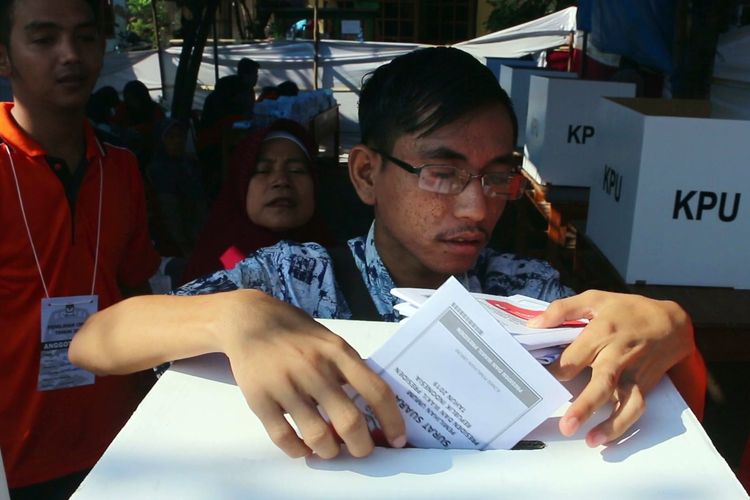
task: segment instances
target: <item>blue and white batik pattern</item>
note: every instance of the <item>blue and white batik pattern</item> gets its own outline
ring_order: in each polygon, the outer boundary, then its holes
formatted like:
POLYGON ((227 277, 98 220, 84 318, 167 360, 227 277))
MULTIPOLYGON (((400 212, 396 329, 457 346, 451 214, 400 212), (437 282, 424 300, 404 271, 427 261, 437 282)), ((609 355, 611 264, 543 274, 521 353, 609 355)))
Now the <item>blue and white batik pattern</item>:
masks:
MULTIPOLYGON (((330 257, 325 249, 317 243, 297 243, 283 240, 275 245, 257 250, 230 270, 221 271, 186 284, 173 292, 177 295, 196 295, 248 288, 257 289, 302 309, 315 318, 351 319, 352 314, 335 280, 330 257)), ((521 259, 511 254, 502 254, 486 248, 480 255, 474 268, 460 276, 456 276, 470 291, 501 295, 521 294, 548 301, 570 295, 573 291, 559 283, 559 274, 546 261, 521 259)), ((399 301, 389 293, 395 285, 374 246, 374 223, 366 236, 349 240, 348 245, 377 310, 385 321, 397 321, 399 317, 393 306, 399 301)))

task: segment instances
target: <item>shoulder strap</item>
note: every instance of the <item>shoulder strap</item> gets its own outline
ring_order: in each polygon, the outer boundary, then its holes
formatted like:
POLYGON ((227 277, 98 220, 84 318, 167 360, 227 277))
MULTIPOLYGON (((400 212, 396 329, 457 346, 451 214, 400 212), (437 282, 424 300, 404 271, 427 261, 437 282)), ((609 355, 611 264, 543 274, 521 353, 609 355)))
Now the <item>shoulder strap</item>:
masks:
POLYGON ((327 249, 332 261, 335 278, 338 283, 345 298, 350 307, 353 319, 377 321, 382 321, 382 318, 376 309, 368 290, 363 282, 361 274, 355 263, 354 259, 348 246, 344 245, 342 246, 337 246, 327 249))

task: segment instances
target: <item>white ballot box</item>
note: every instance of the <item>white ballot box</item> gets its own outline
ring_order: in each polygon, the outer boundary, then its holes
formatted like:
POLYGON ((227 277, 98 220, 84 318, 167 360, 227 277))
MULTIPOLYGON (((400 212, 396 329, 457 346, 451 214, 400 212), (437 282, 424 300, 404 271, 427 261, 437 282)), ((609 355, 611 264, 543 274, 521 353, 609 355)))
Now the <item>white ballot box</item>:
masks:
POLYGON ((621 275, 627 283, 712 286, 750 288, 750 266, 748 262, 748 238, 750 234, 750 212, 748 188, 750 184, 750 121, 710 118, 708 102, 652 99, 613 99, 602 99, 602 149, 604 153, 591 189, 586 232, 621 275))
POLYGON ((502 57, 497 57, 489 56, 485 58, 486 60, 486 65, 499 80, 502 66, 511 67, 525 67, 529 68, 538 67, 537 61, 532 59, 525 59, 502 57))
MULTIPOLYGON (((527 437, 545 442, 546 448, 535 450, 491 450, 394 449, 378 448, 367 458, 354 459, 344 451, 337 459, 289 458, 272 443, 259 420, 252 414, 233 379, 224 355, 211 355, 176 363, 160 379, 73 496, 73 500, 176 498, 182 499, 359 499, 410 498, 451 499, 522 498, 577 499, 597 497, 612 499, 674 498, 739 499, 748 496, 669 380, 664 378, 648 395, 645 414, 618 444, 592 449, 585 444, 584 433, 608 414, 611 409, 599 412, 574 438, 563 438, 556 427, 565 405, 527 437)), ((355 321, 320 320, 325 325, 345 338, 363 356, 368 356, 396 331, 398 324, 355 321)), ((580 378, 567 386, 574 395, 579 393, 586 378, 580 378)))
POLYGON ((525 137, 524 168, 538 183, 560 186, 590 187, 599 164, 600 151, 599 147, 602 130, 599 124, 598 108, 602 97, 635 97, 637 88, 633 83, 554 78, 532 74, 529 85, 529 96, 525 137))
POLYGON ((517 146, 523 146, 526 140, 525 136, 527 119, 527 112, 529 101, 529 89, 530 79, 532 75, 544 75, 549 77, 568 78, 574 79, 579 77, 576 73, 550 70, 544 68, 534 67, 519 67, 502 65, 500 68, 499 81, 502 88, 507 92, 511 99, 515 111, 518 118, 518 137, 517 146))

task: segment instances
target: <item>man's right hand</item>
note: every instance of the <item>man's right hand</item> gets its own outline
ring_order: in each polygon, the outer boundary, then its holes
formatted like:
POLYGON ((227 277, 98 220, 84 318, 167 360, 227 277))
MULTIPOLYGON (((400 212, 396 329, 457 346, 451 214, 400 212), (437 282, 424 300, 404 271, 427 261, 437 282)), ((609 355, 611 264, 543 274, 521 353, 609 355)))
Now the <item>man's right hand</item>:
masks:
POLYGON ((172 361, 212 352, 224 352, 229 358, 235 378, 250 407, 259 417, 273 441, 290 456, 298 457, 314 452, 325 459, 338 455, 340 446, 335 434, 341 438, 353 456, 365 456, 373 450, 373 442, 363 416, 341 387, 347 383, 359 393, 373 410, 387 440, 394 448, 405 445, 405 426, 392 391, 365 363, 350 345, 299 309, 255 290, 237 290, 229 292, 192 296, 143 296, 131 298, 109 307, 90 317, 74 337, 68 352, 71 362, 100 375, 133 373, 172 361), (301 439, 285 418, 285 413, 289 414, 301 433, 301 439), (319 406, 330 419, 330 424, 320 415, 319 406))
POLYGON ((234 375, 250 407, 260 419, 273 442, 292 458, 314 453, 323 458, 332 458, 338 454, 340 447, 336 434, 341 438, 354 457, 368 456, 374 445, 367 424, 362 414, 342 389, 342 384, 348 383, 361 395, 373 410, 389 443, 395 447, 403 447, 406 441, 404 424, 393 393, 386 383, 369 368, 351 346, 300 310, 259 292, 239 296, 238 313, 255 316, 239 323, 253 326, 226 337, 224 351, 229 357, 234 375), (301 433, 300 438, 285 417, 285 413, 289 414, 301 433), (335 433, 319 412, 318 405, 328 414, 335 433))

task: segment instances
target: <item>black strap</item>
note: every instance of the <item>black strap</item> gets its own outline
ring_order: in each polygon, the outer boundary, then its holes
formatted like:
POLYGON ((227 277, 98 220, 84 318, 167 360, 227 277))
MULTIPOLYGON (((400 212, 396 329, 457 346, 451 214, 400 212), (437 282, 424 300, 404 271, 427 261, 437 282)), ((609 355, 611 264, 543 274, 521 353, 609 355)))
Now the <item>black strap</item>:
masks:
POLYGON ((334 274, 343 295, 350 307, 352 314, 352 319, 361 320, 382 321, 382 318, 375 307, 369 292, 363 281, 361 274, 355 263, 354 259, 348 246, 336 246, 336 247, 326 249, 331 257, 334 271, 334 274))

